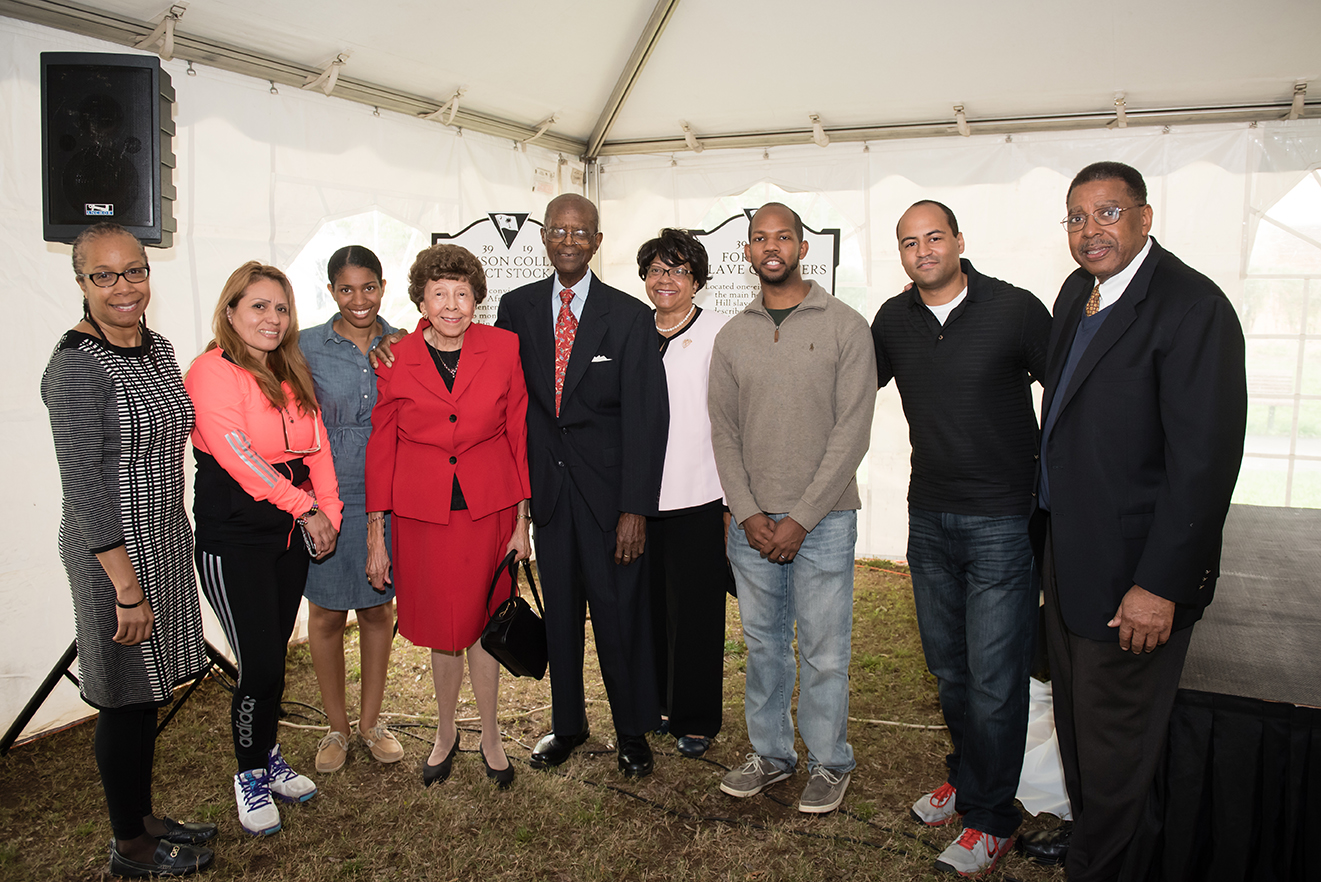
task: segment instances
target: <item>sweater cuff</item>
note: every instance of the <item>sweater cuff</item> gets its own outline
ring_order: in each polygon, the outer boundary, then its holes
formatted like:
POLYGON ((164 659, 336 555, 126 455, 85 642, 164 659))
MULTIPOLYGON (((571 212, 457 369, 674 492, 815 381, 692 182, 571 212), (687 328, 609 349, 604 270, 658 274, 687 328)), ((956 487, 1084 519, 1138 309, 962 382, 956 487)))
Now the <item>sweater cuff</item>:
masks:
POLYGON ((810 533, 820 521, 828 512, 820 512, 800 501, 801 502, 789 511, 788 516, 810 533))

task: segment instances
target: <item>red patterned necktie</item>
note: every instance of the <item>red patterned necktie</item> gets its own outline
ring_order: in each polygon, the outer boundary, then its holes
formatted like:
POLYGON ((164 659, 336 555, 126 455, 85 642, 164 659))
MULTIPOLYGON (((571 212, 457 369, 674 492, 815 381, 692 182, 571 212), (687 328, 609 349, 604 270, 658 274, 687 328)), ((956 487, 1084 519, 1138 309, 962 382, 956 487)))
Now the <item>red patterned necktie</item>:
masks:
POLYGON ((1100 309, 1100 298, 1099 285, 1096 285, 1091 295, 1085 305, 1085 315, 1088 317, 1094 316, 1100 309))
POLYGON ((570 307, 575 292, 567 288, 560 293, 562 304, 557 317, 555 332, 556 347, 555 352, 555 389, 556 415, 559 416, 563 385, 568 363, 572 349, 578 322, 570 307))

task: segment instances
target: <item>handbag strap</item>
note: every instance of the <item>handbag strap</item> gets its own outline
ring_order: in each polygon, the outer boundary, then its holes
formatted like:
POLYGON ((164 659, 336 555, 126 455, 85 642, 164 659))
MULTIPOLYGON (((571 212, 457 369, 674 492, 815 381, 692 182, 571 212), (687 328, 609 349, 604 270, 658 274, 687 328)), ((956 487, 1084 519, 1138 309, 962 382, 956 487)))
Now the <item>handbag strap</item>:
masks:
POLYGON ((530 564, 528 558, 522 561, 523 570, 532 592, 538 611, 544 620, 545 614, 530 564))
POLYGON ((510 550, 506 555, 498 567, 491 582, 486 600, 486 608, 489 609, 496 588, 504 574, 508 572, 510 580, 510 600, 516 595, 517 587, 516 583, 517 575, 517 565, 515 559, 517 554, 516 550, 510 550))

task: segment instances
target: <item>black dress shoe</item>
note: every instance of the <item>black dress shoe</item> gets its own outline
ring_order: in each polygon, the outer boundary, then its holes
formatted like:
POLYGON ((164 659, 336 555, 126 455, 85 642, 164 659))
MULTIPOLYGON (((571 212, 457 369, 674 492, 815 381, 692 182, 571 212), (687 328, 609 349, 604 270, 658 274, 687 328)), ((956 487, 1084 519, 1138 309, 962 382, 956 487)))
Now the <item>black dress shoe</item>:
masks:
POLYGON ((204 869, 214 861, 214 851, 203 847, 173 843, 160 840, 150 861, 142 862, 129 859, 120 854, 115 843, 110 847, 109 875, 124 877, 145 877, 155 875, 185 875, 204 869))
POLYGON ((1073 827, 1072 821, 1064 821, 1061 825, 1051 830, 1034 831, 1022 834, 1017 841, 1017 848, 1030 860, 1042 865, 1064 865, 1070 843, 1073 827))
POLYGON ((620 735, 618 739, 617 751, 619 768, 626 777, 642 777, 652 773, 654 766, 654 760, 652 751, 645 735, 625 736, 620 735))
POLYGON ((218 834, 218 825, 206 823, 178 822, 163 816, 161 820, 166 832, 159 838, 174 844, 199 845, 214 839, 218 834))
POLYGON ((543 769, 561 765, 569 758, 575 748, 586 742, 589 736, 589 732, 585 727, 581 732, 571 736, 562 736, 552 733, 545 736, 538 742, 530 758, 530 766, 535 769, 543 769))
POLYGON ((682 736, 677 739, 677 751, 685 757, 696 758, 703 756, 710 747, 713 739, 706 736, 682 736))
POLYGON ((495 782, 497 789, 504 790, 510 789, 514 780, 515 772, 512 762, 507 759, 507 766, 503 769, 497 770, 492 768, 484 755, 484 750, 479 746, 479 752, 488 778, 495 782))
POLYGON ((457 728, 454 743, 444 760, 434 765, 425 761, 422 776, 424 786, 429 787, 434 783, 446 781, 451 773, 453 760, 459 749, 460 740, 457 728))

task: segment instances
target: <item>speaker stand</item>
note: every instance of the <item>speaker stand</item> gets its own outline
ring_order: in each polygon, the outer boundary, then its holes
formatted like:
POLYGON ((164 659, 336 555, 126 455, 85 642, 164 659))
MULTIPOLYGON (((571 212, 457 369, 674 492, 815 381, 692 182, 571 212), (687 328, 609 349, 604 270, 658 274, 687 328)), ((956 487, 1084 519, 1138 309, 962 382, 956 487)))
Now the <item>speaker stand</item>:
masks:
MULTIPOLYGON (((20 734, 48 697, 63 676, 77 687, 79 682, 69 669, 77 656, 76 641, 71 643, 0 740, 0 756, 6 755, 20 734)), ((237 682, 238 669, 207 640, 205 647, 207 655, 211 662, 192 682, 182 696, 173 702, 165 717, 158 725, 157 734, 161 733, 180 708, 184 704, 214 667, 218 667, 237 682)))

